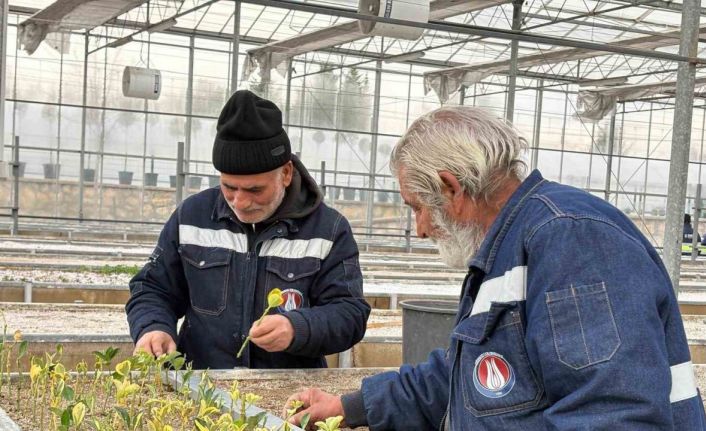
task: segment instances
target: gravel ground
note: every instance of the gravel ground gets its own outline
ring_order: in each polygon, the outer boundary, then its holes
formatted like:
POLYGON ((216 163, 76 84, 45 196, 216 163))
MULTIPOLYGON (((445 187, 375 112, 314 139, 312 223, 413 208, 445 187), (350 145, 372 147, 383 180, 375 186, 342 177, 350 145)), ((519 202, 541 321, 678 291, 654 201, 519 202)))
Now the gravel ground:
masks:
MULTIPOLYGON (((123 306, 119 305, 85 305, 81 304, 69 305, 39 304, 0 303, 0 309, 4 314, 8 324, 8 333, 13 333, 15 329, 19 329, 26 334, 73 334, 118 335, 129 334, 123 306)), ((402 337, 402 321, 401 310, 376 310, 370 314, 366 336, 385 337, 402 337)), ((690 340, 706 340, 706 317, 701 316, 685 315, 684 320, 687 335, 690 340)))
POLYGON ((120 305, 71 305, 0 303, 0 310, 4 315, 8 325, 8 334, 13 334, 18 328, 23 334, 94 335, 128 335, 129 331, 124 308, 120 305))
POLYGON ((702 340, 706 341, 706 316, 684 315, 683 318, 685 328, 688 339, 693 340, 702 340))
POLYGON ((153 251, 153 247, 130 246, 120 247, 109 247, 98 245, 94 246, 82 245, 75 245, 63 243, 33 243, 18 241, 0 241, 0 248, 11 249, 31 249, 47 251, 86 252, 103 252, 108 251, 112 252, 133 253, 143 253, 148 255, 153 251))
POLYGON ((12 269, 13 270, 0 269, 0 281, 19 281, 24 282, 28 281, 37 282, 62 283, 100 285, 123 285, 127 287, 129 280, 133 277, 129 274, 104 274, 87 271, 60 271, 12 269))

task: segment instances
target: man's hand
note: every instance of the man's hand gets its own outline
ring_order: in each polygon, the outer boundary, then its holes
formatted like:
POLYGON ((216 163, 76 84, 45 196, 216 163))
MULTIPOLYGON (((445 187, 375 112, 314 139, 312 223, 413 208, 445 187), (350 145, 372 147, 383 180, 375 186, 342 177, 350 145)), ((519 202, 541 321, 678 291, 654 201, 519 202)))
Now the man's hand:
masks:
POLYGON ((133 354, 135 354, 141 350, 151 354, 156 357, 158 357, 163 354, 168 354, 176 351, 176 343, 168 333, 156 330, 157 331, 151 331, 143 334, 136 344, 133 354))
MULTIPOLYGON (((325 392, 317 388, 310 388, 290 396, 285 405, 283 416, 286 417, 286 409, 290 407, 292 401, 299 401, 304 404, 297 413, 288 419, 288 422, 299 426, 303 416, 308 413, 310 416, 309 425, 313 425, 317 421, 322 421, 329 417, 344 416, 344 412, 340 396, 333 395, 325 392)), ((345 426, 342 422, 341 427, 345 426)))
POLYGON ((294 330, 290 321, 285 317, 281 315, 270 315, 264 317, 258 326, 255 322, 251 328, 249 334, 253 343, 268 352, 278 352, 283 351, 289 347, 293 340, 294 336, 294 330))

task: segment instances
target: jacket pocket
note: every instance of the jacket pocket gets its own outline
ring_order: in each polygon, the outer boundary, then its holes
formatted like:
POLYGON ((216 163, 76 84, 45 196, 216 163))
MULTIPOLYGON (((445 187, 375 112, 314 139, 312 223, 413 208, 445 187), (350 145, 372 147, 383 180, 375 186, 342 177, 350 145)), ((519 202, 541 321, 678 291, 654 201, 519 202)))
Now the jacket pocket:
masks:
POLYGON ((279 288, 283 293, 284 302, 279 311, 288 311, 309 306, 309 301, 308 293, 314 279, 320 270, 320 259, 311 257, 307 257, 295 259, 291 259, 275 257, 268 257, 266 265, 267 275, 267 279, 266 283, 268 291, 275 288, 279 288))
POLYGON ((209 315, 219 315, 226 307, 227 295, 230 270, 231 250, 216 248, 207 248, 191 245, 183 245, 179 247, 179 252, 182 258, 185 276, 189 287, 189 295, 192 308, 197 312, 209 315))
MULTIPOLYGON (((547 403, 543 387, 532 369, 525 349, 524 332, 519 306, 515 303, 493 303, 488 313, 469 317, 460 321, 452 333, 452 338, 458 341, 457 366, 454 366, 453 385, 462 389, 464 408, 476 417, 497 415, 539 408, 547 403)), ((456 403, 462 401, 457 398, 456 403)))
POLYGON ((619 347, 621 343, 605 283, 599 283, 555 291, 546 292, 545 297, 551 324, 554 344, 559 360, 570 368, 577 370, 611 359, 619 347))

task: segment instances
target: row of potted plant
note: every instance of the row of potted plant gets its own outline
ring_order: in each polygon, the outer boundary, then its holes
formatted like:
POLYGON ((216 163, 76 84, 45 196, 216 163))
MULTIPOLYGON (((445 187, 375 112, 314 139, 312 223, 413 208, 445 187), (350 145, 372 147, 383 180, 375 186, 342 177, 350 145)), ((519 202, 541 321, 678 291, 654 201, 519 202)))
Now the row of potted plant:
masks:
MULTIPOLYGON (((61 164, 54 164, 48 163, 43 165, 44 179, 59 179, 61 164)), ((134 172, 130 171, 118 171, 118 183, 121 185, 131 185, 134 177, 134 172)), ((159 173, 148 172, 144 174, 144 185, 148 187, 156 187, 158 184, 159 173)), ((188 176, 187 186, 191 189, 200 189, 203 182, 203 176, 188 176)), ((83 168, 83 181, 89 183, 94 183, 96 175, 96 170, 92 168, 83 168)), ((208 181, 209 187, 216 187, 219 183, 219 177, 208 177, 208 181)), ((19 177, 24 177, 26 165, 26 162, 20 162, 19 171, 19 177)), ((169 175, 170 188, 176 188, 176 175, 169 175)))

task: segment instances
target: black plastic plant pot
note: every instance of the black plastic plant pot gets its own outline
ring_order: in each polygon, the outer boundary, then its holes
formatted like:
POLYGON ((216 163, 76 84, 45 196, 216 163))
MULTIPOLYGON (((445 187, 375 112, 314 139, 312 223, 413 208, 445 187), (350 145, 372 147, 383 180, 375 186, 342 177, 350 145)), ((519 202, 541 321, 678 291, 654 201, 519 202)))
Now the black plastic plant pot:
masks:
POLYGON ((435 349, 448 347, 450 334, 453 328, 458 307, 458 301, 423 299, 425 300, 409 300, 401 301, 403 324, 403 362, 407 364, 417 364, 426 361, 430 352, 435 349))

